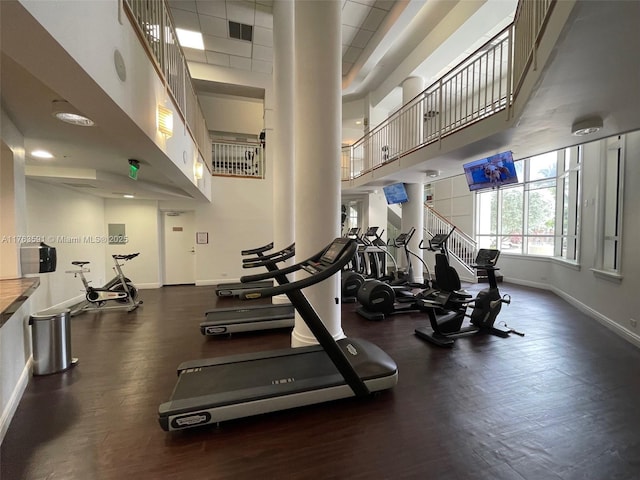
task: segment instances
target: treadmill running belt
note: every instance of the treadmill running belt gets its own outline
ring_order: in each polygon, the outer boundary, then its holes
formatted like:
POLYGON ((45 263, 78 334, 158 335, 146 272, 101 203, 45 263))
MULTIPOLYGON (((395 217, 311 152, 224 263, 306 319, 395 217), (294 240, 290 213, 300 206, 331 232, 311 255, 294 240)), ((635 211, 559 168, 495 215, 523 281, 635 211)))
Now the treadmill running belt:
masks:
POLYGON ((209 396, 224 392, 230 392, 262 387, 267 387, 287 383, 294 383, 305 379, 337 375, 337 381, 343 381, 336 367, 330 360, 324 350, 304 354, 304 361, 293 361, 291 356, 265 361, 261 359, 234 364, 219 365, 215 367, 216 376, 206 369, 185 370, 180 376, 179 382, 172 399, 178 400, 203 396, 209 396), (256 381, 255 371, 260 371, 259 382, 256 381), (286 378, 282 377, 282 372, 286 372, 286 378))

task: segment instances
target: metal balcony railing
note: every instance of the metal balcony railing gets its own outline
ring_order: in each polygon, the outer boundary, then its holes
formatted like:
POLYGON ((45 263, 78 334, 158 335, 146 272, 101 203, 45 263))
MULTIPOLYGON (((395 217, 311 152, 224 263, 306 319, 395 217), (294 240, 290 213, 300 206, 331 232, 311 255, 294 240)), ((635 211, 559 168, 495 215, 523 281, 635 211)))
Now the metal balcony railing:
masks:
POLYGON ((265 171, 264 164, 264 149, 260 144, 252 143, 230 143, 214 142, 212 145, 212 174, 216 175, 248 177, 263 179, 265 171))

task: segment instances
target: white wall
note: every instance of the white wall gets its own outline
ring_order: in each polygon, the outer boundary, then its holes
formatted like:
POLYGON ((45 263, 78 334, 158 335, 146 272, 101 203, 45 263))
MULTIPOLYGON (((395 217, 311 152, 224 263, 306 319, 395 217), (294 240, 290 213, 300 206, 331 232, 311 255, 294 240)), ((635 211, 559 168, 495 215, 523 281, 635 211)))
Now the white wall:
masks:
POLYGON ((126 199, 105 199, 104 224, 106 229, 108 224, 124 224, 127 243, 114 245, 106 244, 104 251, 104 261, 106 265, 107 278, 95 285, 101 285, 114 276, 112 254, 129 254, 139 252, 139 256, 132 260, 124 262, 123 270, 138 288, 156 288, 162 285, 161 279, 160 244, 161 236, 157 201, 150 201, 126 199))
POLYGON ((0 279, 5 278, 14 278, 19 276, 18 257, 18 253, 15 242, 10 241, 16 236, 16 221, 15 198, 14 175, 14 162, 13 153, 5 143, 0 141, 0 204, 2 207, 0 210, 0 279))
POLYGON ((233 97, 224 95, 204 94, 200 94, 199 99, 206 121, 208 129, 214 131, 218 131, 249 134, 257 136, 264 127, 264 102, 260 99, 233 97))
POLYGON ((268 176, 265 180, 221 177, 213 177, 214 198, 212 203, 161 201, 159 206, 162 211, 175 210, 195 210, 195 232, 208 232, 209 244, 196 244, 196 285, 211 285, 223 282, 236 281, 243 275, 249 274, 247 270, 242 269, 240 250, 254 248, 273 241, 273 219, 272 182, 268 176))
MULTIPOLYGON (((0 329, 0 443, 3 438, 20 399, 27 385, 30 374, 31 341, 30 330, 27 323, 29 314, 33 311, 34 293, 0 329)), ((6 169, 13 171, 13 186, 10 179, 4 179, 0 184, 0 196, 3 200, 2 211, 13 217, 10 234, 19 236, 26 235, 26 219, 23 212, 26 201, 26 195, 24 171, 24 137, 4 111, 0 109, 0 140, 3 144, 2 155, 9 154, 6 148, 10 150, 10 154, 13 165, 6 169), (4 212, 9 208, 15 209, 15 215, 11 212, 4 212), (12 201, 4 202, 12 195, 12 201), (8 184, 8 192, 4 189, 8 184), (11 207, 6 206, 10 203, 11 207)), ((18 258, 19 243, 11 240, 8 245, 7 253, 13 260, 18 258)), ((14 263, 10 268, 11 272, 18 272, 14 263)))
POLYGON ((70 262, 75 261, 91 261, 89 266, 91 273, 86 276, 93 280, 93 285, 100 285, 105 276, 104 244, 102 240, 106 234, 103 199, 90 195, 84 194, 62 187, 27 179, 27 235, 40 238, 48 245, 56 248, 57 260, 56 272, 40 275, 41 283, 39 290, 41 302, 37 309, 47 308, 81 296, 83 288, 79 278, 74 279, 72 274, 65 273, 66 270, 77 269, 70 262))

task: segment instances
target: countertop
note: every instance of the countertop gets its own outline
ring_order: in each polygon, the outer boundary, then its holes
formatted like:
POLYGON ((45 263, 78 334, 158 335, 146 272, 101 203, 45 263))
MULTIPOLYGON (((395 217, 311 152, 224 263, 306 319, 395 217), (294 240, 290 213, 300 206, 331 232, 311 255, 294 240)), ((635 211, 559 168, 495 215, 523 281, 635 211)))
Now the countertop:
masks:
POLYGON ((40 277, 23 278, 7 279, 0 280, 0 327, 6 323, 9 319, 37 288, 40 284, 40 277))

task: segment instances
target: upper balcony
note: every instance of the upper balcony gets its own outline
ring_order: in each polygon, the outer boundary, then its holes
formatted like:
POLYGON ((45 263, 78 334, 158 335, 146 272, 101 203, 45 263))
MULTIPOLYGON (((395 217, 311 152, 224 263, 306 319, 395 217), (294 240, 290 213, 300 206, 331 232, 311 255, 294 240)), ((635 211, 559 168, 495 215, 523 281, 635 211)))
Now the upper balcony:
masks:
POLYGON ((395 181, 426 182, 432 174, 444 177, 462 174, 461 163, 505 150, 512 150, 516 159, 585 142, 585 138, 574 135, 572 125, 585 119, 601 119, 605 125, 588 141, 640 128, 638 88, 640 77, 640 62, 629 41, 633 39, 640 8, 632 2, 616 2, 614 6, 605 2, 538 0, 520 0, 514 22, 480 48, 476 52, 391 115, 342 152, 342 188, 346 191, 369 190, 395 181))

